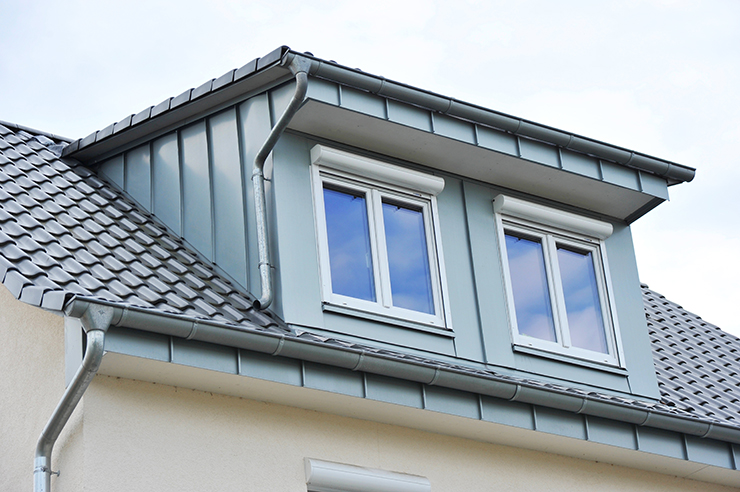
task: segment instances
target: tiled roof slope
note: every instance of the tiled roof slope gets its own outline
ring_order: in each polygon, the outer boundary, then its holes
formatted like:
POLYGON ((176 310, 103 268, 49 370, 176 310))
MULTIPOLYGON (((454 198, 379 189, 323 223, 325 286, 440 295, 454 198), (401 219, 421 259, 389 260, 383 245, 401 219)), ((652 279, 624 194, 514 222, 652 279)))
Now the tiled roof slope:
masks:
POLYGON ((76 294, 167 312, 286 334, 311 342, 351 349, 361 349, 396 359, 451 368, 464 373, 605 401, 740 427, 740 386, 735 369, 740 367, 740 339, 725 333, 643 286, 643 296, 662 401, 654 403, 596 393, 538 381, 507 376, 488 370, 481 370, 323 337, 307 332, 292 333, 281 320, 252 309, 250 296, 236 287, 184 243, 123 195, 82 166, 72 168, 56 154, 67 141, 59 137, 0 122, 0 281, 21 301, 49 309, 60 309, 68 298, 76 294))
POLYGON ((66 142, 57 137, 10 124, 0 124, 0 281, 18 298, 33 305, 55 310, 61 309, 68 298, 76 294, 172 313, 265 329, 285 331, 284 324, 252 308, 252 300, 174 235, 112 187, 81 166, 73 169, 56 154, 66 142))
POLYGON ((668 404, 686 410, 695 415, 719 419, 735 425, 740 425, 740 339, 703 320, 698 316, 687 311, 679 305, 668 300, 663 296, 642 285, 644 306, 652 345, 654 364, 663 401, 668 404))

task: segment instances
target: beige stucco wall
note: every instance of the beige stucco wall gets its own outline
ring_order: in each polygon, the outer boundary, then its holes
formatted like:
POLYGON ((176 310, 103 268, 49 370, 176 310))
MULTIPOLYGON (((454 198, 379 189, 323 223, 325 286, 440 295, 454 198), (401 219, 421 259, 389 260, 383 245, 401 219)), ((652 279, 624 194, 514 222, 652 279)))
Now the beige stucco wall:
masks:
MULTIPOLYGON (((426 476, 431 480, 433 491, 505 491, 509 490, 588 491, 599 490, 636 491, 716 491, 733 489, 659 474, 447 436, 279 405, 163 385, 98 375, 85 396, 84 433, 84 461, 85 490, 149 490, 168 491, 213 490, 306 492, 303 459, 307 457, 426 476)), ((69 490, 61 476, 58 490, 69 490)))
MULTIPOLYGON (((274 404, 158 384, 97 375, 58 441, 54 453, 54 469, 61 469, 61 476, 51 478, 54 492, 151 490, 166 491, 212 490, 306 492, 303 460, 307 457, 419 475, 430 478, 433 491, 505 491, 509 490, 588 491, 596 490, 637 491, 725 491, 734 489, 660 474, 460 438, 274 404)), ((0 285, 0 359, 4 373, 0 381, 0 490, 31 491, 33 454, 38 435, 64 390, 64 330, 62 317, 18 302, 0 285)))
POLYGON ((4 286, 0 284, 0 368, 2 372, 0 379, 0 489, 10 491, 25 491, 33 489, 33 462, 36 440, 64 390, 64 323, 62 317, 28 305, 15 299, 4 286))

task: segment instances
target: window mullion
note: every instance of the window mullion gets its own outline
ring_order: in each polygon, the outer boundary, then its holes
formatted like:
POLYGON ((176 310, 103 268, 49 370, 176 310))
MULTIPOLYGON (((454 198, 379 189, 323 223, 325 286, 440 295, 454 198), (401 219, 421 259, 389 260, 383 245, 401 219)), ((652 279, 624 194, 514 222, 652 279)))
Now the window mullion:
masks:
POLYGON ((435 245, 435 232, 431 208, 430 204, 425 204, 422 208, 427 249, 427 259, 429 264, 430 278, 431 283, 434 308, 434 312, 441 317, 444 317, 442 294, 439 289, 434 286, 439 286, 439 272, 437 260, 438 256, 438 252, 435 245))
POLYGON ((558 340, 563 347, 568 348, 571 346, 571 340, 568 328, 567 312, 565 304, 565 298, 562 285, 562 279, 559 266, 557 259, 557 246, 554 237, 549 234, 544 238, 544 243, 547 257, 546 266, 548 270, 548 280, 551 284, 550 293, 554 308, 556 329, 558 336, 558 340))
POLYGON ((392 306, 392 294, 390 280, 390 274, 386 242, 385 231, 383 220, 382 197, 377 189, 370 190, 371 202, 369 209, 372 209, 373 219, 373 230, 371 235, 374 239, 375 243, 374 252, 377 267, 375 273, 376 286, 379 286, 380 294, 380 301, 384 307, 389 308, 392 306))

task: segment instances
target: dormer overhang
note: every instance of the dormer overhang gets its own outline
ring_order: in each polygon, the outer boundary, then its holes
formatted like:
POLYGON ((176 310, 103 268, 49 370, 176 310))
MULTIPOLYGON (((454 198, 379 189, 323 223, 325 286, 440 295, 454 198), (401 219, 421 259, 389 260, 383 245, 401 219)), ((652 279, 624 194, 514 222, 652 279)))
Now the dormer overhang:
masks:
POLYGON ((278 112, 292 90, 292 75, 288 67, 294 57, 304 57, 310 64, 309 88, 305 103, 289 124, 289 129, 372 154, 381 155, 440 171, 470 178, 630 223, 668 199, 668 186, 693 180, 695 172, 693 168, 470 104, 291 50, 284 46, 265 56, 216 78, 76 141, 65 148, 63 155, 92 165, 101 162, 113 154, 265 91, 271 91, 274 111, 278 112))

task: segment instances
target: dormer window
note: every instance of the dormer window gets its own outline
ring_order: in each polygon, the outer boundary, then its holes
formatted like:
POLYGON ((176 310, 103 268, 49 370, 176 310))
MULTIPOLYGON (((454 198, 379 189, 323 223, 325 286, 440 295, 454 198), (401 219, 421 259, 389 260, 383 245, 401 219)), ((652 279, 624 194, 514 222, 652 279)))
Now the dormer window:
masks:
POLYGON ((444 180, 438 177, 318 145, 312 151, 314 187, 323 297, 325 305, 345 308, 438 327, 446 327, 441 259, 435 196, 444 188, 444 180))
POLYGON ((613 301, 610 295, 608 268, 604 240, 612 233, 612 226, 608 223, 501 195, 494 200, 499 240, 512 334, 515 345, 611 365, 619 365, 617 325, 613 301))

